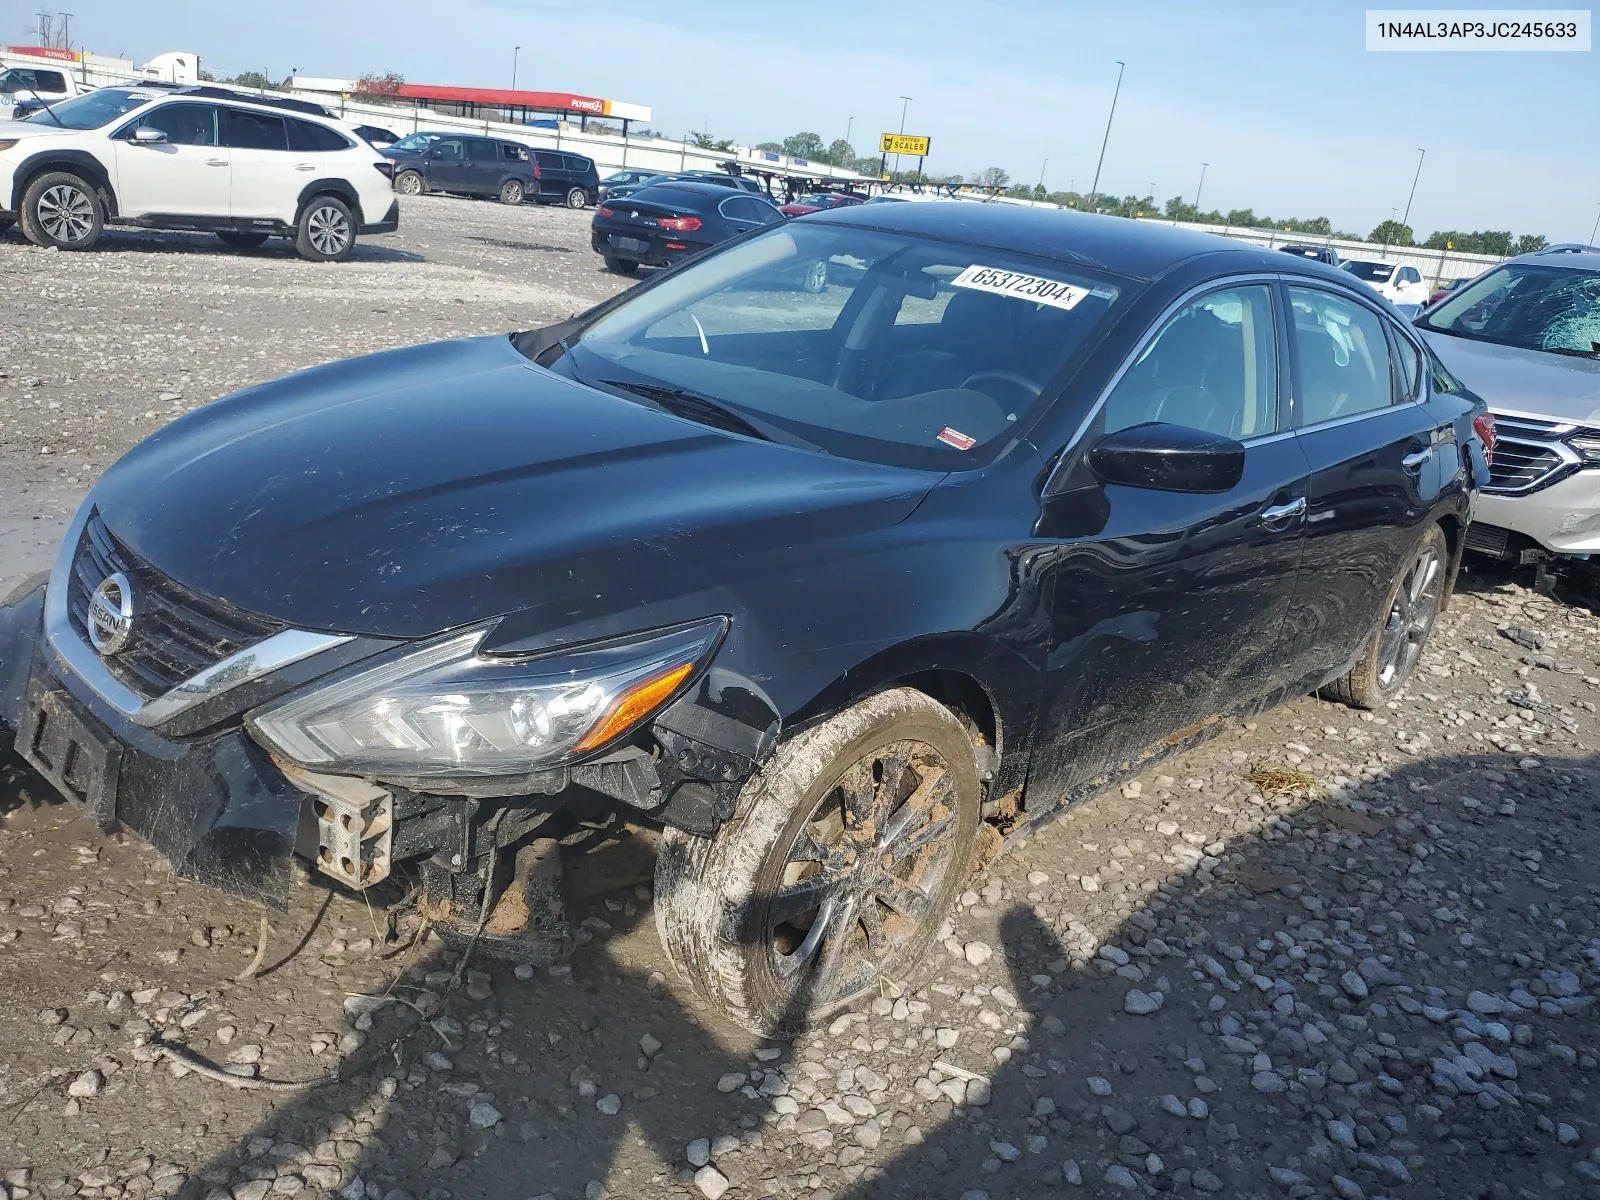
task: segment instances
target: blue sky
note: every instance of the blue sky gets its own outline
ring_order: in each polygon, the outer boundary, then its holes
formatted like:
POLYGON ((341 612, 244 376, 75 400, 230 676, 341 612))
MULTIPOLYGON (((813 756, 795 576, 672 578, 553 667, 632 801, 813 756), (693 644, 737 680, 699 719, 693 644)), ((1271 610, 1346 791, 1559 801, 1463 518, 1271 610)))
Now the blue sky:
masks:
MULTIPOLYGON (((901 95, 912 96, 906 131, 933 136, 930 170, 970 172, 998 164, 1028 183, 1043 177, 1050 188, 1089 188, 1120 58, 1128 64, 1101 181, 1102 192, 1194 196, 1202 161, 1209 163, 1202 203, 1278 215, 1329 215, 1336 227, 1364 232, 1405 204, 1421 146, 1428 151, 1411 218, 1421 237, 1434 228, 1505 228, 1586 241, 1600 208, 1600 61, 1591 53, 1368 53, 1361 5, 1335 2, 1089 4, 1032 0, 749 3, 706 0, 676 5, 587 5, 565 2, 286 0, 247 6, 204 0, 58 0, 53 7, 74 12, 74 43, 140 60, 172 48, 192 50, 218 75, 250 68, 344 76, 395 70, 411 81, 508 86, 513 45, 522 45, 518 83, 652 105, 655 126, 676 136, 703 125, 744 145, 811 129, 830 142, 854 119, 852 141, 863 152, 900 123, 901 95)), ((38 3, 0 0, 0 44, 24 41, 38 3)))

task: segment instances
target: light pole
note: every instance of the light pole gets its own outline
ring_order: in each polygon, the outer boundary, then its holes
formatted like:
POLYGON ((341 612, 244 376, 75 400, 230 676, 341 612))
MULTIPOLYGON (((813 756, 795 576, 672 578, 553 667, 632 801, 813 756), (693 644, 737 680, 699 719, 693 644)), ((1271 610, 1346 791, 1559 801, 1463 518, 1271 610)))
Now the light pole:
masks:
POLYGON ((1597 236, 1600 236, 1600 215, 1597 215, 1595 226, 1591 233, 1590 245, 1595 244, 1597 236))
POLYGON ((1409 226, 1409 214, 1425 156, 1425 149, 1419 148, 1419 159, 1413 182, 1412 188, 1405 209, 1405 214, 1401 220, 1402 226, 1409 226))
POLYGON ((513 68, 511 80, 511 90, 516 90, 518 59, 520 52, 520 45, 514 47, 513 60, 513 68))
POLYGON ((1041 167, 1038 184, 1036 190, 1042 189, 1044 177, 1048 164, 1048 158, 1045 158, 1041 167))
POLYGON ((847 126, 847 132, 845 140, 847 145, 850 144, 851 131, 853 127, 854 116, 848 117, 847 126))
POLYGON ((1117 64, 1119 68, 1119 73, 1110 110, 1101 150, 1090 194, 1091 204, 1097 211, 1098 181, 1103 163, 1121 84, 1126 64, 1119 60, 1117 64))
MULTIPOLYGON (((903 102, 902 111, 902 116, 899 129, 899 133, 903 134, 906 120, 906 114, 909 103, 912 98, 905 96, 900 96, 903 102)), ((896 157, 895 170, 895 174, 898 175, 900 154, 897 152, 896 157)))
POLYGON ((1203 162, 1199 181, 1197 188, 1194 204, 1198 216, 1199 204, 1205 176, 1209 164, 1203 162))

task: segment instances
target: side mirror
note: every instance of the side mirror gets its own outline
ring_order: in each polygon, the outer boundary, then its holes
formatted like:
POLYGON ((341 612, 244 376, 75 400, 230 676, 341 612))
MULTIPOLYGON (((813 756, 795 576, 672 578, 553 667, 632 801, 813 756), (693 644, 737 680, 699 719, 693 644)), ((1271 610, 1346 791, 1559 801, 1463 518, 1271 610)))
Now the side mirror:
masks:
POLYGON ((168 140, 165 131, 145 126, 140 126, 134 131, 132 140, 137 144, 144 145, 152 145, 164 143, 168 140))
POLYGON ((428 157, 434 159, 439 159, 443 158, 443 153, 440 148, 434 147, 429 150, 428 157))
POLYGON ((1222 493, 1236 486, 1243 476, 1245 446, 1235 439, 1186 426, 1157 422, 1134 425, 1106 436, 1088 452, 1088 465, 1101 482, 1141 488, 1186 493, 1222 493))

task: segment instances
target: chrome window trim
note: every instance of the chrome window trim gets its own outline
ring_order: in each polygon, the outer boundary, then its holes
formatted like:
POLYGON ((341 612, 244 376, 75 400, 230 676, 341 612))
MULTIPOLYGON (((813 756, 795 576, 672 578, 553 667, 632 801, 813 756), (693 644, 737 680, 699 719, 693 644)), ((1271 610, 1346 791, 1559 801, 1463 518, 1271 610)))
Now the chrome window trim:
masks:
MULTIPOLYGON (((1255 285, 1271 286, 1285 277, 1276 273, 1251 272, 1243 275, 1218 277, 1196 285, 1182 294, 1158 314, 1134 348, 1119 365, 1080 424, 1063 445, 1050 475, 1040 493, 1047 497, 1052 495, 1056 478, 1065 463, 1102 411, 1110 395, 1175 314, 1196 299, 1211 292, 1240 286, 1255 285)), ((1261 444, 1295 433, 1292 428, 1241 440, 1246 447, 1261 444)), ((1273 346, 1275 365, 1279 358, 1279 345, 1275 336, 1273 346)), ((1273 309, 1274 323, 1279 319, 1275 303, 1273 309)))
POLYGON ((84 502, 66 532, 47 586, 45 605, 45 638, 61 664, 116 710, 141 727, 156 728, 190 708, 289 665, 353 640, 351 636, 288 629, 243 649, 205 669, 148 702, 118 679, 71 625, 68 601, 68 585, 81 536, 93 509, 92 498, 84 502))

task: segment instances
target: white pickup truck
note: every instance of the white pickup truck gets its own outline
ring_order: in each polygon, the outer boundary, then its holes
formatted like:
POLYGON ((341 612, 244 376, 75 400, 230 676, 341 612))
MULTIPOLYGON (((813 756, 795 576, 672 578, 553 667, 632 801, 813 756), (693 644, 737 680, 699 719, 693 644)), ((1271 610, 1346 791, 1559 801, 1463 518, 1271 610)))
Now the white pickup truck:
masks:
POLYGON ((63 63, 58 67, 32 65, 9 65, 0 70, 0 120, 14 119, 16 105, 22 104, 25 111, 36 106, 36 101, 41 100, 49 104, 76 96, 91 89, 79 83, 68 68, 68 64, 63 63))

